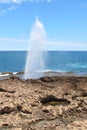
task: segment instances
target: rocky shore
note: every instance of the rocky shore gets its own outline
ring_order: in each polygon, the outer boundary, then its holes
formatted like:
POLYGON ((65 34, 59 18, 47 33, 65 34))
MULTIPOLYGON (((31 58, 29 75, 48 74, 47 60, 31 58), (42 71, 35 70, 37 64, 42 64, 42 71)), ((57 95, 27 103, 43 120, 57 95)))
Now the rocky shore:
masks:
POLYGON ((34 80, 23 80, 17 77, 13 76, 8 79, 0 80, 0 130, 87 130, 87 77, 73 76, 58 76, 46 77, 34 80))

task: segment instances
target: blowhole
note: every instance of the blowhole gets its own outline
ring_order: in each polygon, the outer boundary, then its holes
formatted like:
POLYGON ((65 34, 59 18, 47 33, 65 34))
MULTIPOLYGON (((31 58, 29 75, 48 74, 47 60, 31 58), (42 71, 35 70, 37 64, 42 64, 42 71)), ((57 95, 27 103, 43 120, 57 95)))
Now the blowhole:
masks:
POLYGON ((49 95, 49 96, 42 98, 41 97, 40 103, 41 101, 42 105, 48 106, 49 105, 56 106, 57 105, 61 105, 65 106, 70 104, 70 100, 69 102, 68 100, 63 98, 61 99, 59 99, 52 95, 49 95))

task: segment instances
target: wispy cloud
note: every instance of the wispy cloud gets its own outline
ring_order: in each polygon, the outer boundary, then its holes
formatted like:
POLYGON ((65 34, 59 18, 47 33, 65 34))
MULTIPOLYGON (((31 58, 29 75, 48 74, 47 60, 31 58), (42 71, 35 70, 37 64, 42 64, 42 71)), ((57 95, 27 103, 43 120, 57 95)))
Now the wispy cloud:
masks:
POLYGON ((29 41, 24 39, 20 39, 12 38, 0 38, 0 43, 3 42, 12 42, 10 41, 16 42, 20 42, 29 43, 29 41))
POLYGON ((16 6, 12 6, 4 9, 0 9, 0 15, 4 15, 6 12, 14 10, 18 7, 16 6))
POLYGON ((62 51, 60 50, 64 51, 62 50, 66 51, 70 50, 71 51, 87 51, 87 43, 83 42, 76 42, 78 41, 74 42, 76 41, 70 42, 72 41, 68 42, 70 41, 62 41, 54 40, 51 40, 47 41, 47 45, 46 43, 47 47, 47 50, 58 50, 62 51))
POLYGON ((9 3, 14 3, 19 4, 23 2, 49 2, 49 3, 53 1, 54 0, 0 0, 0 3, 4 4, 9 3))
MULTIPOLYGON (((44 50, 52 50, 59 51, 57 50, 62 51, 87 51, 87 43, 77 42, 62 41, 54 40, 47 40, 45 45, 44 50)), ((29 50, 30 49, 31 41, 30 41, 27 39, 23 39, 19 38, 21 39, 11 38, 0 38, 0 50, 29 50)))
POLYGON ((12 50, 10 51, 15 50, 27 50, 29 44, 29 40, 25 39, 21 39, 11 38, 0 38, 0 51, 3 50, 12 50))
POLYGON ((17 8, 18 6, 19 5, 23 3, 24 2, 30 2, 35 3, 35 2, 39 3, 42 2, 46 2, 50 3, 55 0, 0 0, 0 4, 4 4, 2 5, 7 4, 9 5, 12 6, 4 9, 0 9, 0 15, 2 15, 9 11, 11 11, 17 8))

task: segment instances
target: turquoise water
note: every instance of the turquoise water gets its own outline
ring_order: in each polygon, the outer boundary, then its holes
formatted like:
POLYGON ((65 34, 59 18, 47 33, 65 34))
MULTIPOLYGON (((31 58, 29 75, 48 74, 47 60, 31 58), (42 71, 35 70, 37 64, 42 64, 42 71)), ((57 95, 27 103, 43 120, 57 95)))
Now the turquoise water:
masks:
MULTIPOLYGON (((45 69, 44 71, 49 71, 66 72, 74 72, 80 74, 80 73, 83 74, 87 74, 87 51, 82 52, 80 51, 47 51, 49 52, 44 52, 45 69)), ((25 64, 26 60, 27 52, 25 51, 0 51, 0 72, 17 72, 24 71, 25 64)))

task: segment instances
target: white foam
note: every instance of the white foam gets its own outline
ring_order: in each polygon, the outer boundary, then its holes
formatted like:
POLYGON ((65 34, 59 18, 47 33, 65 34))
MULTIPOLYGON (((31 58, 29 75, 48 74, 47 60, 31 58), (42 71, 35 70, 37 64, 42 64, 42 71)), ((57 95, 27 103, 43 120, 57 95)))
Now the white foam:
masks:
POLYGON ((11 75, 9 74, 1 74, 0 72, 0 77, 5 77, 11 75))

